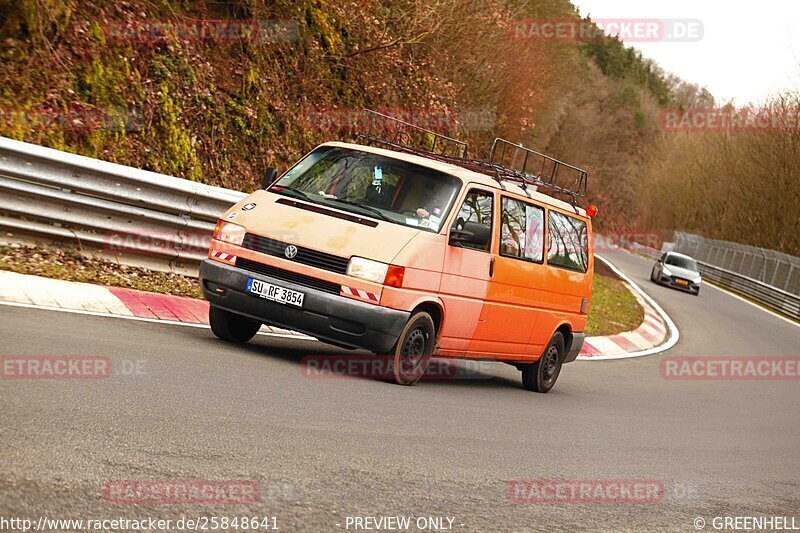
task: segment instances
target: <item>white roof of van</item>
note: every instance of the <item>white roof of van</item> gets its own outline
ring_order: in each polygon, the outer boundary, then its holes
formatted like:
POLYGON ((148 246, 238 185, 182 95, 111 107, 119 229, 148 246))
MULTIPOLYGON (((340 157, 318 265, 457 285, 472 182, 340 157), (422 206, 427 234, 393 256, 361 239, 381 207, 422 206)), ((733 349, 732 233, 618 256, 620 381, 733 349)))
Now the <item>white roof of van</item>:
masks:
MULTIPOLYGON (((364 151, 404 161, 436 170, 459 177, 466 183, 475 183, 496 189, 501 189, 499 183, 491 176, 470 170, 460 166, 413 154, 358 144, 338 142, 326 142, 319 146, 332 146, 364 151)), ((554 197, 529 188, 530 197, 536 201, 574 213, 576 209, 569 203, 554 197)), ((514 182, 503 182, 505 190, 524 197, 527 196, 523 188, 514 182)), ((586 217, 586 213, 583 208, 577 207, 577 214, 586 217)))

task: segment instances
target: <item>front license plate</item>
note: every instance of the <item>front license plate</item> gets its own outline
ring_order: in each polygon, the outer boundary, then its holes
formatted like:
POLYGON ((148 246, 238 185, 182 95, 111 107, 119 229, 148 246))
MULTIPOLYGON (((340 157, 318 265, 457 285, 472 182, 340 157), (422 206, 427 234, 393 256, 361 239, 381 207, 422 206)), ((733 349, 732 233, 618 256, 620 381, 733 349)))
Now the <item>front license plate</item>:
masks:
POLYGON ((304 293, 281 287, 251 278, 248 278, 246 289, 249 293, 256 295, 263 298, 283 304, 290 305, 298 307, 302 307, 304 297, 304 293))
POLYGON ((680 279, 676 279, 676 283, 683 286, 688 286, 689 284, 690 283, 686 280, 680 279))

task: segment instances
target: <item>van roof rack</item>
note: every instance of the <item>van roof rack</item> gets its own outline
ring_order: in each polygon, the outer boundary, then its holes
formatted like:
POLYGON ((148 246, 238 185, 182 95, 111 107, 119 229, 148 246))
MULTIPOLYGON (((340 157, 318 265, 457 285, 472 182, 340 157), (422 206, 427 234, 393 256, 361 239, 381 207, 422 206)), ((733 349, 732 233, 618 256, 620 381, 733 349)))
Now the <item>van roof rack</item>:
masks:
POLYGON ((359 114, 357 125, 365 128, 357 133, 357 137, 365 140, 371 143, 380 144, 439 155, 466 158, 467 154, 467 143, 432 131, 388 115, 364 108, 359 114))
POLYGON ((467 158, 468 147, 466 142, 442 135, 399 119, 366 108, 359 114, 358 125, 364 128, 357 133, 357 139, 368 145, 376 145, 456 165, 492 177, 505 189, 503 182, 519 183, 528 194, 528 186, 539 187, 553 192, 570 196, 573 206, 577 204, 577 198, 585 195, 588 183, 587 171, 501 138, 496 138, 492 145, 488 160, 467 158), (558 182, 561 174, 574 175, 574 181, 568 185, 563 185, 558 182))

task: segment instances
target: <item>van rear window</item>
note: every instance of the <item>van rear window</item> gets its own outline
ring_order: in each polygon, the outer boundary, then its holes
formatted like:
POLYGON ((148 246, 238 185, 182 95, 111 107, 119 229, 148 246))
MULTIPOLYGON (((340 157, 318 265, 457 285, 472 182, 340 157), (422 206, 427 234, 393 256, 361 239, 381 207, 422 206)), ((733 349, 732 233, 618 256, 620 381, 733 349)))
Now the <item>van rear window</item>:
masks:
POLYGON ((548 214, 549 241, 548 252, 548 264, 581 272, 586 272, 588 268, 588 237, 586 223, 579 219, 550 210, 548 214))

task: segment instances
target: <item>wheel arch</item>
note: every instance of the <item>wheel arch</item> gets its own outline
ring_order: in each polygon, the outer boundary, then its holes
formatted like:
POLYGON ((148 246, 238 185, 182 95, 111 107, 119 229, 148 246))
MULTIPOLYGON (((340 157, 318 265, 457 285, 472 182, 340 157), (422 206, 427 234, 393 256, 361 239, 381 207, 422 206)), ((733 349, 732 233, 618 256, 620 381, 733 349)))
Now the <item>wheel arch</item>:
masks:
POLYGON ((411 312, 411 317, 415 313, 421 311, 427 312, 433 320, 436 338, 435 339, 434 350, 438 349, 439 342, 443 328, 442 328, 445 318, 445 314, 444 307, 441 301, 433 300, 424 300, 417 303, 411 312))
POLYGON ((561 354, 562 360, 566 358, 566 356, 570 351, 572 344, 573 339, 572 330, 572 326, 568 322, 564 322, 557 327, 553 334, 553 337, 557 333, 561 333, 564 339, 564 352, 565 353, 561 354))

